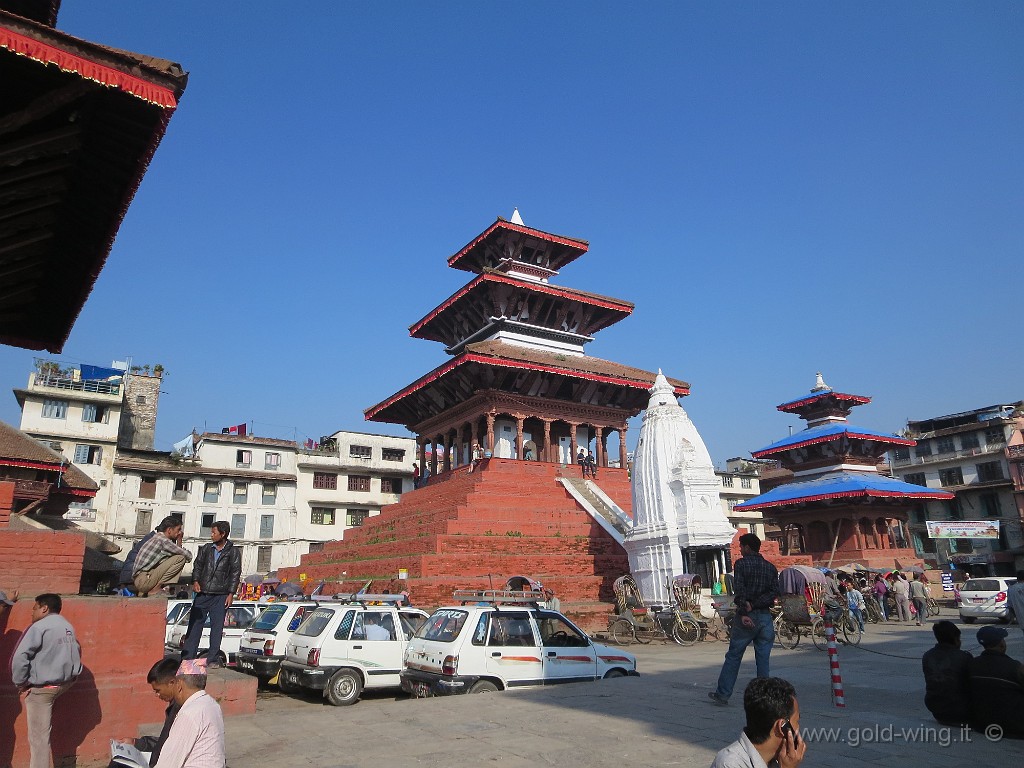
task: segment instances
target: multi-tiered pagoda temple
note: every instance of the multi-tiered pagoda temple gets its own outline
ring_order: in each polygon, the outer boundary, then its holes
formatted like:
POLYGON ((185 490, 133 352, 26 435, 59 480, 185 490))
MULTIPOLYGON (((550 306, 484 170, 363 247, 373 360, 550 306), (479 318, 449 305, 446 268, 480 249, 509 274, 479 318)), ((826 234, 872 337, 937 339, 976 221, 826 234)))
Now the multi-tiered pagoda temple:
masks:
POLYGON ((827 386, 818 372, 815 387, 807 394, 778 406, 778 410, 796 415, 808 423, 804 430, 752 453, 754 458, 775 460, 792 473, 792 479, 738 506, 736 510, 759 510, 785 530, 793 551, 807 553, 820 565, 843 565, 853 561, 872 567, 906 567, 919 561, 907 537, 905 527, 911 507, 923 500, 952 498, 951 493, 906 483, 878 473, 883 455, 893 446, 913 446, 916 441, 849 424, 848 417, 853 408, 870 402, 871 398, 838 392, 827 386))
MULTIPOLYGON (((499 219, 447 260, 450 267, 475 273, 476 277, 409 328, 411 336, 443 343, 452 359, 365 412, 367 420, 402 424, 417 435, 421 467, 429 465, 433 476, 469 462, 474 442, 495 457, 573 464, 580 446, 593 450, 599 467, 608 466, 610 435, 617 433, 620 466, 625 467, 627 420, 645 407, 656 374, 586 355, 584 348, 597 332, 627 317, 634 310, 631 302, 550 284, 558 271, 587 252, 588 242, 527 227, 516 211, 511 220, 499 219)), ((690 393, 686 382, 669 380, 678 397, 690 393)))

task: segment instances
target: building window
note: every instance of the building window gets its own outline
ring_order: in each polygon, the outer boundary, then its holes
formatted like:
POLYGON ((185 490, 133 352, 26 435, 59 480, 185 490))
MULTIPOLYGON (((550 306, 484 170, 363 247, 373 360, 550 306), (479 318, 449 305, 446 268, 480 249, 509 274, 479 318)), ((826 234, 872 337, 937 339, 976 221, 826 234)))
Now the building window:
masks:
POLYGON ((1000 515, 1000 506, 998 493, 985 493, 980 496, 980 503, 984 516, 996 517, 1000 515))
POLYGON ((961 485, 963 484, 963 477, 961 468, 957 467, 941 470, 939 472, 940 483, 943 487, 961 485))
POLYGON ((45 399, 42 408, 42 417, 46 418, 61 419, 65 419, 68 408, 68 401, 60 400, 45 399))
POLYGON ((346 511, 346 525, 350 527, 358 527, 363 525, 363 523, 368 515, 368 510, 360 509, 351 509, 346 511))
POLYGON ((156 495, 156 476, 142 476, 141 478, 139 494, 139 498, 150 499, 155 499, 156 495))
POLYGON ((990 427, 985 430, 984 435, 986 444, 990 446, 995 445, 1002 445, 1005 441, 1005 435, 1002 427, 997 426, 995 427, 990 427))
POLYGON ((991 462, 987 462, 976 465, 979 481, 984 482, 1001 480, 1005 479, 1001 464, 998 460, 991 462))
POLYGON ((752 489, 752 483, 751 478, 747 477, 743 477, 741 480, 741 488, 746 489, 752 489))
POLYGON ((963 520, 961 507, 959 499, 954 497, 954 498, 946 502, 948 518, 952 520, 963 520))
POLYGON ((382 451, 382 460, 387 461, 402 462, 405 458, 405 449, 383 448, 382 451))
POLYGON ((246 514, 233 514, 231 518, 231 533, 234 538, 241 539, 245 537, 246 521, 246 514))
POLYGON ((906 483, 927 487, 925 473, 911 473, 904 476, 903 479, 906 483))
POLYGON ((267 452, 265 455, 265 469, 270 470, 277 470, 280 468, 281 458, 281 454, 276 452, 267 452))
POLYGON ((272 546, 261 546, 257 548, 257 563, 256 568, 257 572, 267 572, 271 569, 272 559, 272 546))
POLYGON ((211 536, 212 526, 216 519, 214 513, 203 513, 201 516, 201 520, 200 537, 207 539, 211 536))
POLYGON ((250 450, 236 450, 236 467, 241 468, 247 468, 251 467, 252 455, 250 450))
POLYGON ((940 437, 936 442, 937 454, 946 454, 955 452, 955 444, 952 436, 940 437))
POLYGON ((260 538, 273 538, 274 524, 274 515, 260 515, 260 532, 259 534, 260 538))
POLYGON ((174 479, 174 488, 172 496, 173 500, 187 500, 190 489, 190 481, 186 479, 174 479))
POLYGON ((142 405, 146 404, 147 400, 146 401, 146 396, 142 395, 137 395, 134 402, 138 405, 142 405))
POLYGON ((219 500, 219 495, 220 485, 219 481, 206 481, 204 485, 204 503, 217 503, 219 500))
POLYGON ((102 448, 97 446, 78 444, 75 449, 74 463, 81 464, 88 464, 99 465, 101 462, 102 452, 102 448))
POLYGON ((313 481, 313 489, 336 490, 337 488, 337 474, 314 472, 313 481))
POLYGON ((277 484, 265 482, 262 485, 262 505, 276 505, 277 493, 277 484))
POLYGON ((926 441, 922 441, 917 444, 915 448, 915 455, 919 457, 928 456, 932 454, 931 444, 926 441))
POLYGON ((311 553, 323 551, 324 547, 324 542, 310 542, 308 552, 311 553))
POLYGON ((352 445, 350 447, 350 457, 355 458, 364 458, 369 459, 372 455, 372 450, 370 446, 352 445))
POLYGON ((926 509, 923 505, 919 505, 914 508, 913 514, 916 523, 926 523, 927 519, 927 514, 926 509))
POLYGON ((910 454, 909 447, 905 446, 899 446, 894 451, 894 457, 896 461, 904 460, 902 461, 909 460, 910 454))
POLYGON ((152 528, 152 510, 146 509, 138 509, 135 530, 135 535, 144 535, 150 532, 152 528))
POLYGON ((109 407, 93 404, 86 404, 83 406, 82 419, 83 422, 94 423, 109 423, 109 407))
POLYGON ((970 539, 952 539, 950 542, 950 551, 958 553, 973 553, 974 550, 973 543, 970 539))
POLYGON ((370 492, 370 476, 364 476, 350 475, 348 478, 348 491, 365 492, 370 492))
POLYGON ((235 482, 233 485, 233 504, 247 504, 248 487, 248 483, 243 481, 244 482, 235 482))
POLYGON ((311 524, 318 525, 335 525, 335 509, 314 507, 311 510, 311 524))
POLYGON ((402 494, 402 482, 401 478, 382 477, 381 480, 381 493, 402 494))
POLYGON ((975 449, 979 447, 978 433, 974 432, 972 433, 968 433, 961 435, 960 440, 962 449, 966 450, 969 449, 975 449))
POLYGON ((730 488, 734 486, 734 477, 727 475, 721 476, 721 483, 723 487, 730 487, 730 488))

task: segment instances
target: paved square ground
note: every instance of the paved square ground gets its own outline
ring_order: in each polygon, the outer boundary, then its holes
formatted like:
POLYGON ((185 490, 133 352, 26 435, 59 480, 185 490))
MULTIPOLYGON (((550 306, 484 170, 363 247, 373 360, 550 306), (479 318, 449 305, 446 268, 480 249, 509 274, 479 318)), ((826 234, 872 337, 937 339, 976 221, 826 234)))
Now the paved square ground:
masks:
MULTIPOLYGON (((753 651, 748 649, 733 701, 727 708, 712 706, 706 693, 714 688, 727 644, 711 641, 684 648, 671 643, 629 647, 638 656, 641 677, 524 691, 418 700, 375 694, 350 707, 335 708, 318 699, 293 698, 274 693, 261 694, 257 714, 227 721, 228 766, 268 768, 368 766, 375 768, 421 765, 463 766, 498 765, 509 767, 555 765, 621 768, 625 765, 708 766, 717 750, 736 739, 743 724, 742 689, 754 674, 753 651)), ((959 768, 1024 764, 1024 742, 1006 740, 994 744, 980 734, 941 729, 924 707, 920 657, 934 642, 930 628, 891 624, 869 625, 861 648, 839 648, 847 707, 840 709, 832 705, 828 657, 803 639, 796 650, 773 649, 771 674, 789 679, 797 687, 804 731, 809 743, 805 766, 947 766, 959 768), (832 736, 810 734, 813 729, 835 729, 832 736)), ((1008 626, 1010 655, 1024 660, 1024 633, 1016 625, 1008 626)), ((974 633, 978 626, 961 625, 965 649, 978 653, 974 633)))

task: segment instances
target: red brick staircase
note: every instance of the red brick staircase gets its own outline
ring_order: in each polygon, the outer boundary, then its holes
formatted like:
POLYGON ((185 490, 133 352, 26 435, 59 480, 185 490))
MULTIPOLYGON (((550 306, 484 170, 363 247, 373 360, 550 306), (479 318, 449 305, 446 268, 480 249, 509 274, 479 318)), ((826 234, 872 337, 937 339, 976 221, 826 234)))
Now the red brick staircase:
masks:
MULTIPOLYGON (((462 468, 432 478, 428 486, 406 494, 399 503, 384 508, 378 516, 367 518, 362 527, 347 530, 343 541, 327 543, 323 550, 303 556, 300 567, 279 570, 279 575, 293 582, 305 573, 307 590, 325 580, 324 594, 357 591, 372 579, 371 592, 408 590, 413 604, 426 610, 451 602, 453 589, 501 588, 509 576, 522 575, 540 580, 558 596, 563 611, 586 629, 604 629, 614 601, 612 582, 630 569, 625 551, 568 493, 556 479, 562 474, 579 475, 579 467, 491 458, 471 473, 462 468), (400 568, 408 571, 407 583, 396 578, 400 568)), ((618 469, 602 469, 596 482, 626 512, 631 514, 631 489, 626 471, 618 469)))

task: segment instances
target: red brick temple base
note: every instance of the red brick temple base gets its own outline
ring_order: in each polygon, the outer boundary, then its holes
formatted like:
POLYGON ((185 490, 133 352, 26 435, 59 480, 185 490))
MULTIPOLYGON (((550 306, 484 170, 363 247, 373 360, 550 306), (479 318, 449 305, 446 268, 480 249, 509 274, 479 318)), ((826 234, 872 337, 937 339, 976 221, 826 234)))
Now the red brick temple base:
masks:
MULTIPOLYGON (((371 592, 408 591, 413 605, 428 610, 451 602, 453 589, 502 588, 509 577, 519 575, 538 579, 558 596, 562 610, 585 629, 604 629, 614 602, 613 581, 630 570, 625 550, 573 499, 558 480, 559 475, 580 477, 579 466, 495 458, 484 461, 473 474, 465 466, 433 478, 428 486, 405 495, 401 501, 382 510, 379 516, 367 518, 362 527, 347 530, 343 541, 327 543, 322 551, 304 555, 300 567, 278 570, 281 577, 296 582, 304 573, 307 593, 320 581, 325 581, 324 593, 355 592, 372 580, 371 592), (396 579, 401 568, 408 572, 407 582, 396 579)), ((627 471, 615 468, 600 468, 596 483, 626 512, 631 514, 631 490, 627 471)))

